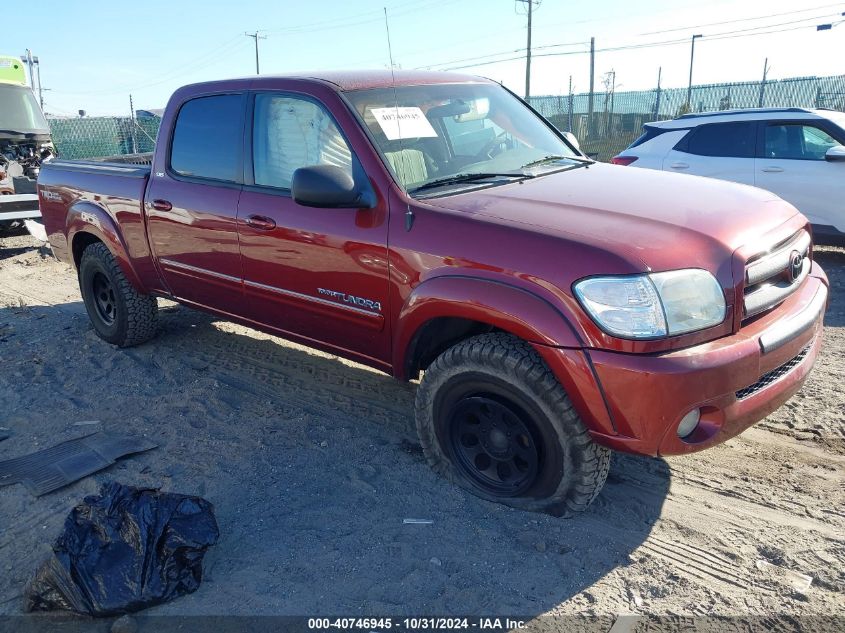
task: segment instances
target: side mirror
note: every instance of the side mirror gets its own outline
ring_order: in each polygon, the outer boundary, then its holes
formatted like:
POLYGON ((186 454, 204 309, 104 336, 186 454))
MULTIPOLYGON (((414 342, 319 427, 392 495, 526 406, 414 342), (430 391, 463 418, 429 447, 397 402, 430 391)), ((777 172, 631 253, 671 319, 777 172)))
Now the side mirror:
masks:
POLYGON ((573 145, 576 150, 580 151, 580 144, 576 136, 571 132, 568 131, 563 133, 567 141, 572 145, 573 145))
POLYGON ((832 162, 840 162, 845 161, 845 146, 834 146, 828 149, 825 155, 825 160, 832 162))
POLYGON ((323 164, 296 169, 293 174, 291 188, 293 199, 299 204, 304 206, 326 208, 371 208, 375 206, 375 196, 368 186, 366 191, 357 186, 351 174, 345 170, 333 165, 323 164))

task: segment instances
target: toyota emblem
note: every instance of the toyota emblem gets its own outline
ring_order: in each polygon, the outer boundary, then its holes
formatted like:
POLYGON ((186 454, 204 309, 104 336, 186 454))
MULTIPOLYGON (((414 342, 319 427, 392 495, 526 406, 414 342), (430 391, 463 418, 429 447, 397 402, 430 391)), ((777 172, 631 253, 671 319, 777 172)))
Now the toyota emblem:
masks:
POLYGON ((804 258, 802 254, 797 251, 793 251, 790 256, 789 270, 790 280, 791 282, 795 282, 800 276, 802 272, 804 258))

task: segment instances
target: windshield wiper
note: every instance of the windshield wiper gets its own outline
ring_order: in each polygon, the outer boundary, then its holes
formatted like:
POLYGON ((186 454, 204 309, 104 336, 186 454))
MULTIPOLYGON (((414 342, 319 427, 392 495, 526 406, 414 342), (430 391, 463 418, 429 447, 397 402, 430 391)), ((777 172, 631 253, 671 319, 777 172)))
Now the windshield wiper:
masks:
POLYGON ((523 169, 540 165, 544 163, 560 160, 568 160, 587 165, 595 162, 594 160, 583 157, 571 156, 553 155, 549 155, 539 159, 528 163, 522 166, 523 169))
POLYGON ((520 179, 533 178, 534 176, 530 174, 507 172, 482 172, 480 173, 466 173, 456 174, 431 181, 413 188, 408 193, 413 193, 446 185, 455 184, 467 183, 490 178, 494 178, 505 177, 515 179, 520 179))

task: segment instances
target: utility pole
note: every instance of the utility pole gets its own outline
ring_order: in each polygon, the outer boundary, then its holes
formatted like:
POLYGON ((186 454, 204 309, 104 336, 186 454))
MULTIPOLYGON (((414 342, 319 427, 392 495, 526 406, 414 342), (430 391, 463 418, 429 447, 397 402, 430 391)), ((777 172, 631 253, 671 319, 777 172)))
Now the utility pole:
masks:
POLYGON ((572 133, 573 113, 573 97, 572 74, 569 77, 569 87, 568 110, 568 131, 572 133))
POLYGON ((137 155, 138 151, 136 131, 136 121, 134 105, 132 94, 129 95, 130 113, 131 136, 132 144, 132 153, 137 155))
POLYGON ((37 87, 40 105, 43 111, 44 104, 43 97, 43 90, 41 85, 40 68, 40 62, 38 56, 33 56, 30 49, 26 49, 24 54, 21 56, 24 63, 27 64, 29 72, 30 86, 33 92, 35 92, 36 88, 35 72, 37 72, 37 87))
POLYGON ((539 8, 541 0, 516 0, 517 2, 527 4, 527 36, 526 59, 525 99, 527 100, 530 95, 530 77, 531 57, 532 45, 531 41, 532 35, 532 19, 533 9, 535 4, 539 8))
POLYGON ((36 56, 35 60, 37 73, 38 90, 39 100, 40 106, 43 112, 44 106, 43 92, 40 73, 40 62, 36 56))
POLYGON ((604 126, 603 135, 606 136, 612 133, 613 104, 615 89, 615 69, 604 73, 603 83, 605 87, 604 108, 604 126), (608 112, 608 103, 610 103, 610 109, 608 112))
POLYGON ((696 39, 704 37, 702 34, 696 34, 692 36, 691 43, 691 52, 690 65, 689 80, 687 98, 686 103, 691 112, 692 110, 691 97, 693 74, 693 65, 694 59, 695 43, 696 39))
POLYGON ((38 58, 33 58, 31 50, 27 48, 22 56, 23 62, 27 64, 29 73, 30 85, 33 90, 35 89, 34 74, 33 76, 34 67, 33 69, 34 61, 38 58))
POLYGON ((656 94, 656 99, 654 115, 654 119, 655 121, 659 120, 661 93, 662 67, 659 67, 656 94))
POLYGON ((615 99, 616 77, 616 73, 613 69, 609 72, 612 76, 611 87, 611 101, 610 110, 611 120, 614 110, 615 99))
POLYGON ((763 107, 764 101, 765 88, 769 69, 768 64, 768 58, 766 58, 764 62, 764 66, 763 75, 760 87, 758 105, 759 109, 763 107))
POLYGON ((594 90, 595 68, 595 37, 591 37, 590 46, 590 76, 589 85, 588 108, 588 136, 592 136, 594 132, 594 126, 593 122, 594 116, 594 90))
POLYGON ((259 58, 259 40, 263 39, 267 39, 267 36, 260 35, 260 31, 256 31, 253 33, 245 32, 245 36, 250 37, 254 39, 255 47, 255 57, 256 75, 260 75, 259 58))

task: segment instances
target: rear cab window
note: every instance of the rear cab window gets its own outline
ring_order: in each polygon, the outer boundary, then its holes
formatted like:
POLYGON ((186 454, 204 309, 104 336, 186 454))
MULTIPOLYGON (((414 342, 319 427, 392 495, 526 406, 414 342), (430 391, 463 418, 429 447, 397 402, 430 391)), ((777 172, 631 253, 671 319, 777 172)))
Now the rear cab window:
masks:
POLYGON ((193 98, 182 105, 177 116, 171 144, 169 164, 172 171, 178 176, 236 183, 242 180, 243 117, 245 94, 222 94, 193 98))
POLYGON ((712 157, 751 158, 755 157, 755 121, 739 121, 735 122, 705 124, 697 127, 684 137, 673 149, 695 155, 712 157))

